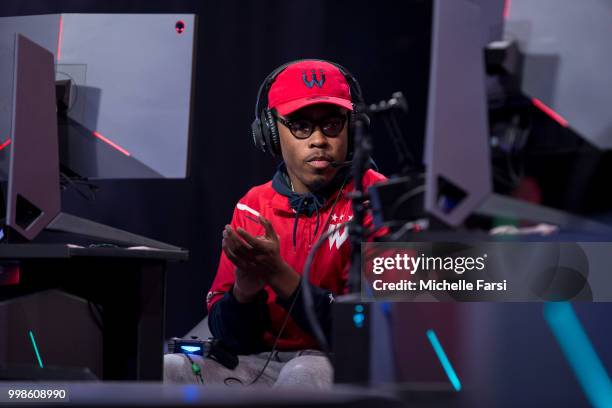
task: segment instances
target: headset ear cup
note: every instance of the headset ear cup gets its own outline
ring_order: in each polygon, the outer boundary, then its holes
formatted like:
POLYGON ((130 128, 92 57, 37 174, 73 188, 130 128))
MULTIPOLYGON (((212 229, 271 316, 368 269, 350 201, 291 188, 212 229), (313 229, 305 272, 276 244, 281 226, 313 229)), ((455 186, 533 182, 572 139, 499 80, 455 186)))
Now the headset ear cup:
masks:
POLYGON ((370 118, 367 114, 363 113, 360 113, 360 116, 364 123, 365 128, 368 129, 369 129, 370 125, 370 118))
POLYGON ((269 148, 268 151, 273 155, 271 156, 277 157, 281 155, 280 143, 280 139, 278 129, 276 124, 276 120, 271 109, 266 108, 263 113, 266 123, 265 127, 267 134, 267 139, 269 148))
POLYGON ((252 122, 251 129, 251 133, 254 145, 260 150, 264 152, 266 151, 266 146, 265 141, 263 137, 261 126, 261 122, 258 117, 252 122))

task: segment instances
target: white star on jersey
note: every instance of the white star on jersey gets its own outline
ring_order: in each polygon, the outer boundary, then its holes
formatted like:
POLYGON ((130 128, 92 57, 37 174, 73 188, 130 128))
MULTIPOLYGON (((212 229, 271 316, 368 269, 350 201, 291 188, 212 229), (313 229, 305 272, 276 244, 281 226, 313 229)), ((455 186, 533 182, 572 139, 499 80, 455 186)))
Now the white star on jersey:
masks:
POLYGON ((335 223, 336 221, 338 217, 337 218, 336 214, 334 214, 332 215, 332 219, 335 223))

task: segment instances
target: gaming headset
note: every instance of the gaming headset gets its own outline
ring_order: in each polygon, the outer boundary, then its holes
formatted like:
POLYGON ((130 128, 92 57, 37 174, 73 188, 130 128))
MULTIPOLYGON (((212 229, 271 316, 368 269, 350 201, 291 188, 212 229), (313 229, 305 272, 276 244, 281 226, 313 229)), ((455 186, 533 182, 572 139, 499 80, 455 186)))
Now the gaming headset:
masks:
MULTIPOLYGON (((347 160, 350 160, 353 148, 352 136, 354 132, 355 119, 360 113, 359 108, 365 104, 361 88, 358 82, 355 78, 347 69, 340 65, 330 61, 319 59, 305 59, 288 62, 280 66, 270 73, 259 87, 255 108, 255 118, 252 123, 251 128, 251 133, 253 141, 256 147, 262 151, 270 153, 274 157, 281 157, 280 139, 275 117, 272 110, 267 107, 267 95, 272 85, 279 74, 292 64, 304 61, 319 61, 328 63, 337 67, 347 81, 350 91, 353 109, 349 117, 348 140, 348 155, 347 160)), ((367 127, 369 124, 369 119, 366 114, 361 114, 367 127)))

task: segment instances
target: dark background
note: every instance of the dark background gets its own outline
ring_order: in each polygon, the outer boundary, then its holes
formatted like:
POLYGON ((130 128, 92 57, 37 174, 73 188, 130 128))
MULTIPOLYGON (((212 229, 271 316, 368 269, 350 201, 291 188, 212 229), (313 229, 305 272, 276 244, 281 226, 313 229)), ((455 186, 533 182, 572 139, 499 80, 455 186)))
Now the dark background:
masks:
MULTIPOLYGON (((170 265, 168 275, 166 336, 182 336, 205 315, 205 295, 214 277, 221 249, 221 230, 230 220, 235 203, 250 187, 270 180, 276 165, 275 160, 256 150, 251 141, 250 132, 256 93, 263 78, 278 65, 300 58, 324 58, 343 64, 358 78, 368 103, 390 98, 392 92, 400 90, 406 95, 411 111, 401 119, 401 126, 417 156, 422 153, 429 64, 431 5, 427 0, 394 1, 264 0, 236 1, 169 1, 149 0, 112 2, 99 0, 39 1, 6 0, 0 3, 0 16, 60 13, 196 13, 199 19, 196 47, 195 102, 193 112, 190 175, 186 180, 109 180, 96 183, 101 187, 94 202, 86 201, 73 191, 63 192, 63 211, 186 248, 190 251, 190 260, 183 264, 170 265)), ((382 173, 389 175, 397 171, 397 160, 381 124, 373 123, 375 157, 382 173)))

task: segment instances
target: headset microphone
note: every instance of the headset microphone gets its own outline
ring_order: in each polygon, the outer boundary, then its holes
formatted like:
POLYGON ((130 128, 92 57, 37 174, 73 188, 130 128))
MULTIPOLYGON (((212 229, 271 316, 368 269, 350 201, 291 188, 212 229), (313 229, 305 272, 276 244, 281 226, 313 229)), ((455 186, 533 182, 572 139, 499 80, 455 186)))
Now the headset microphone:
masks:
MULTIPOLYGON (((343 168, 349 166, 351 166, 353 162, 354 161, 350 160, 348 161, 334 161, 330 163, 333 168, 343 168)), ((375 161, 370 156, 369 163, 369 168, 376 170, 374 171, 379 171, 379 169, 375 161)))
POLYGON ((337 168, 341 168, 352 165, 352 160, 348 161, 335 161, 330 163, 332 167, 337 168))

